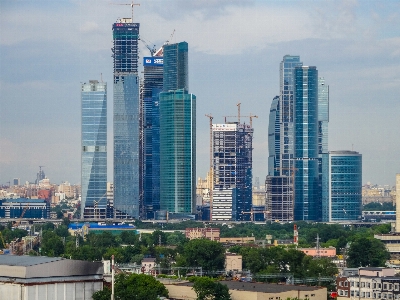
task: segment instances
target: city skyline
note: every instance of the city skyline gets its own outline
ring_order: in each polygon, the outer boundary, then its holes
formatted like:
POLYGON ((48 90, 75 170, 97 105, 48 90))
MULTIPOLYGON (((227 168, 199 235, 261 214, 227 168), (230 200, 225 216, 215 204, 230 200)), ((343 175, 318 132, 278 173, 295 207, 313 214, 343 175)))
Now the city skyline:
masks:
MULTIPOLYGON (((279 93, 278 83, 279 62, 285 54, 299 55, 304 65, 316 65, 330 87, 329 150, 355 150, 363 154, 363 183, 394 184, 396 173, 400 172, 398 152, 400 146, 396 139, 395 130, 400 122, 393 112, 400 108, 396 92, 400 87, 399 48, 400 44, 399 3, 395 1, 384 2, 328 1, 306 5, 290 1, 284 3, 252 1, 237 2, 215 1, 208 3, 197 1, 169 1, 167 6, 158 1, 150 1, 135 8, 134 22, 141 23, 141 37, 159 46, 169 39, 175 28, 171 42, 186 41, 190 44, 189 72, 191 89, 197 96, 197 177, 205 177, 208 170, 209 152, 208 120, 203 114, 212 113, 215 123, 221 123, 224 116, 236 114, 236 104, 241 101, 243 114, 255 113, 260 117, 254 120, 253 178, 259 177, 262 182, 268 171, 268 114, 273 97, 279 93)), ((130 7, 108 5, 107 1, 19 2, 4 1, 0 5, 0 65, 0 184, 4 184, 14 177, 21 178, 21 182, 34 181, 39 165, 43 165, 47 176, 54 182, 68 181, 75 183, 80 181, 80 109, 79 82, 102 77, 105 82, 112 82, 111 24, 121 17, 130 17, 130 7)), ((108 103, 108 180, 112 182, 112 102, 108 103)), ((143 44, 139 44, 141 58, 150 55, 143 44)), ((112 90, 109 86, 108 97, 112 98, 112 90)))

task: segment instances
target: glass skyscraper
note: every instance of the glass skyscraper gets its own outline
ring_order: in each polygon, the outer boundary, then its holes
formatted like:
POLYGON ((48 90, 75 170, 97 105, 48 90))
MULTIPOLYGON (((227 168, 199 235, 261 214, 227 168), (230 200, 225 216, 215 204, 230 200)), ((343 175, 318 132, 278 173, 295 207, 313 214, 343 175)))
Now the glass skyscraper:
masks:
POLYGON ((113 34, 114 81, 113 114, 114 146, 114 207, 116 216, 139 218, 140 214, 140 185, 139 181, 140 169, 139 159, 140 147, 140 107, 139 88, 138 65, 138 49, 139 23, 133 23, 131 18, 123 18, 112 25, 113 34))
POLYGON ((294 71, 294 160, 295 164, 294 197, 294 220, 320 220, 319 190, 318 161, 318 72, 316 67, 304 67, 296 67, 294 71))
POLYGON ((181 42, 174 44, 167 44, 163 46, 164 63, 164 72, 163 87, 163 91, 167 91, 181 89, 189 90, 188 69, 188 42, 181 42))
POLYGON ((182 214, 189 214, 194 212, 196 196, 195 192, 196 174, 196 96, 183 89, 179 89, 160 93, 159 98, 159 103, 160 123, 159 127, 160 139, 160 207, 169 213, 182 214))
POLYGON ((322 155, 323 162, 322 183, 322 221, 327 222, 350 220, 356 220, 361 216, 362 198, 362 155, 354 151, 330 151, 322 155))
POLYGON ((156 198, 153 194, 153 189, 159 190, 159 179, 153 175, 153 168, 159 178, 159 145, 154 147, 153 146, 153 139, 159 143, 159 120, 157 120, 159 117, 158 106, 155 106, 154 98, 158 102, 158 94, 162 91, 163 83, 163 56, 156 56, 154 57, 143 57, 144 74, 142 99, 142 121, 143 133, 142 142, 143 154, 142 165, 143 169, 142 173, 143 183, 143 207, 147 217, 150 218, 154 216, 153 212, 159 209, 159 194, 156 198))
POLYGON ((106 192, 107 188, 107 84, 96 80, 90 80, 89 83, 85 83, 81 85, 81 189, 81 216, 84 218, 97 218, 101 217, 100 211, 105 212, 107 204, 106 192))
POLYGON ((295 169, 293 161, 294 147, 293 149, 294 137, 293 127, 294 95, 294 80, 293 75, 295 67, 303 65, 298 56, 285 55, 280 64, 280 93, 279 97, 274 97, 271 106, 269 117, 268 139, 269 145, 268 172, 266 180, 268 220, 293 221, 293 181, 295 169))

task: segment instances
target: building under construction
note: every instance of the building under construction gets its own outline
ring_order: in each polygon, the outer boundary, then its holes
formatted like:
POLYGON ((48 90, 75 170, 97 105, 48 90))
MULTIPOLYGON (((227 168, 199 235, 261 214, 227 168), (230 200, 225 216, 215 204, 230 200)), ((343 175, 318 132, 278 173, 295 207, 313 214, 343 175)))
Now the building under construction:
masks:
POLYGON ((251 209, 252 205, 252 148, 253 130, 252 126, 235 122, 227 122, 224 124, 212 124, 213 148, 214 183, 211 213, 211 220, 216 221, 225 221, 223 220, 241 221, 250 220, 251 209))

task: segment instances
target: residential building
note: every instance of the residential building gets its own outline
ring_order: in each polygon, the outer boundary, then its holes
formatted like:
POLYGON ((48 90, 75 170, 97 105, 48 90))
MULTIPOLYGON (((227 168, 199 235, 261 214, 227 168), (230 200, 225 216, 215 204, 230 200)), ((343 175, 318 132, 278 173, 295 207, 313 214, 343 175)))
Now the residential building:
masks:
POLYGON ((249 125, 236 122, 221 124, 212 124, 214 180, 213 198, 211 210, 211 220, 216 221, 245 221, 251 219, 252 199, 252 150, 253 128, 249 125))
POLYGON ((274 221, 293 221, 293 182, 295 169, 293 160, 294 150, 294 133, 293 129, 294 123, 294 79, 293 75, 295 67, 303 65, 298 56, 285 55, 280 64, 280 94, 273 99, 271 106, 269 118, 268 138, 269 146, 268 171, 266 182, 266 186, 268 214, 268 219, 274 221))
POLYGON ((321 211, 319 185, 318 160, 318 72, 316 67, 301 66, 294 69, 294 112, 293 116, 294 140, 294 165, 295 169, 294 178, 294 220, 304 220, 317 221, 321 220, 321 211))
POLYGON ((226 272, 233 271, 241 272, 242 270, 242 255, 234 254, 236 253, 231 253, 227 252, 226 254, 225 252, 225 270, 226 272))
POLYGON ((89 83, 83 83, 81 86, 81 182, 82 191, 81 198, 81 214, 82 218, 92 218, 96 217, 95 210, 101 207, 106 207, 107 203, 106 193, 107 183, 107 83, 95 80, 90 80, 89 83))
POLYGON ((338 276, 336 282, 338 296, 337 300, 352 299, 358 299, 362 300, 373 299, 400 299, 400 278, 395 276, 396 270, 390 268, 369 267, 365 268, 360 268, 356 274, 347 276, 345 275, 338 276))
POLYGON ((327 248, 314 247, 316 248, 298 248, 299 251, 301 251, 307 255, 315 257, 336 257, 336 248, 331 246, 327 248))
POLYGON ((362 155, 354 151, 330 151, 322 155, 322 164, 323 168, 322 175, 322 220, 326 222, 353 220, 357 220, 361 217, 362 199, 362 155))
POLYGON ((138 65, 138 51, 139 23, 133 23, 133 20, 129 18, 122 18, 113 24, 113 64, 114 68, 113 91, 113 117, 114 145, 114 207, 116 216, 132 218, 139 218, 140 214, 140 167, 139 163, 140 145, 140 109, 139 88, 138 65))
POLYGON ((144 217, 148 218, 154 216, 153 212, 159 210, 159 150, 159 146, 153 145, 153 141, 159 143, 159 116, 158 107, 154 100, 158 101, 158 94, 162 91, 163 83, 163 56, 156 56, 152 57, 143 57, 144 74, 141 111, 142 117, 142 135, 141 152, 143 156, 140 165, 142 166, 141 185, 143 200, 144 217), (153 193, 154 188, 158 190, 157 197, 153 193), (153 175, 153 165, 154 165, 156 173, 153 175), (153 155, 158 158, 154 159, 153 155), (153 127, 153 122, 155 126, 153 127))
POLYGON ((167 211, 171 214, 190 214, 195 211, 195 207, 196 195, 195 191, 196 175, 196 96, 187 92, 186 90, 180 89, 160 93, 159 107, 160 113, 160 204, 161 210, 167 211))
POLYGON ((220 229, 218 228, 214 228, 209 227, 205 228, 186 228, 185 231, 185 237, 191 240, 193 239, 197 239, 204 238, 209 240, 218 241, 220 240, 220 229))

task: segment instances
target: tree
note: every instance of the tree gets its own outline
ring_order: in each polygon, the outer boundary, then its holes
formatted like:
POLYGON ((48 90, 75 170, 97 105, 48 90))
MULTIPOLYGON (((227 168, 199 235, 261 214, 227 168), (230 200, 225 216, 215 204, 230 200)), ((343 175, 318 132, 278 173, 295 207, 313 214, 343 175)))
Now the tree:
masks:
POLYGON ((64 252, 64 246, 63 242, 60 237, 56 235, 53 231, 45 231, 43 234, 42 244, 41 246, 42 248, 41 253, 42 255, 54 257, 55 256, 60 256, 65 253, 64 252))
MULTIPOLYGON (((156 300, 160 297, 168 297, 168 291, 164 285, 160 282, 151 276, 143 274, 129 274, 122 273, 115 276, 115 300, 156 300)), ((95 300, 101 300, 110 299, 111 293, 109 289, 105 288, 104 290, 94 293, 93 298, 95 300)))
POLYGON ((183 260, 183 264, 189 267, 202 267, 204 270, 209 271, 220 270, 224 268, 225 260, 225 250, 222 244, 218 242, 205 239, 194 239, 186 243, 184 247, 184 251, 182 255, 183 260))
POLYGON ((374 238, 370 238, 360 237, 350 244, 350 250, 349 248, 347 263, 348 267, 379 267, 385 266, 386 260, 390 259, 390 255, 384 244, 381 241, 374 238))
POLYGON ((231 300, 229 292, 229 288, 225 285, 215 281, 211 278, 207 277, 192 277, 191 281, 195 282, 194 283, 193 288, 197 295, 197 300, 231 300))

